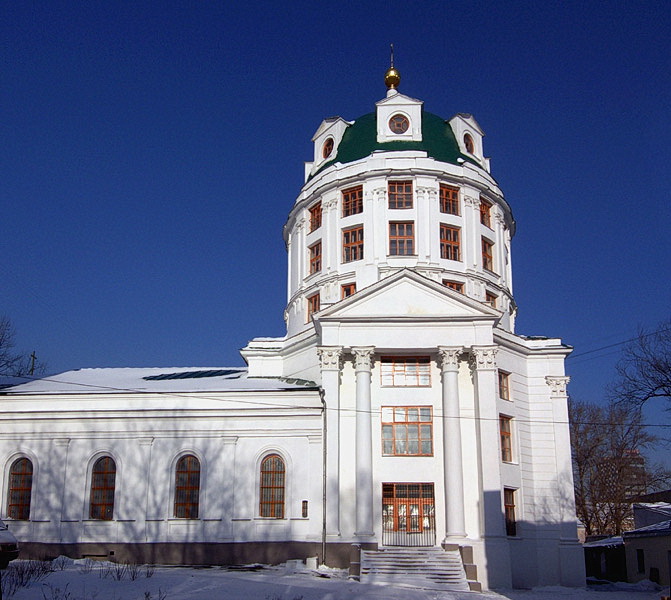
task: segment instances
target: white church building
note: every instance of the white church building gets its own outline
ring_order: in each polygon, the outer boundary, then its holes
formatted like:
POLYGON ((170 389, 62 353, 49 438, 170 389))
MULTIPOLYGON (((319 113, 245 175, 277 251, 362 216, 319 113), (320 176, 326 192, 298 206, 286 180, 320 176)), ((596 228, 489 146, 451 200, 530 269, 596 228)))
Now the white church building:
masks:
POLYGON ((424 110, 423 102, 398 92, 399 74, 392 66, 384 78, 388 91, 370 113, 352 121, 337 117, 324 120, 314 135, 314 157, 305 167, 305 182, 283 228, 288 253, 286 335, 280 338, 254 338, 241 352, 248 367, 78 369, 0 391, 0 513, 19 540, 26 556, 88 556, 162 564, 237 564, 314 557, 329 565, 346 567, 359 561, 358 550, 422 552, 422 548, 461 552, 468 577, 487 589, 547 585, 584 585, 583 555, 576 532, 564 362, 571 349, 558 339, 516 334, 510 245, 517 226, 483 152, 483 131, 471 115, 459 113, 448 121, 424 110))

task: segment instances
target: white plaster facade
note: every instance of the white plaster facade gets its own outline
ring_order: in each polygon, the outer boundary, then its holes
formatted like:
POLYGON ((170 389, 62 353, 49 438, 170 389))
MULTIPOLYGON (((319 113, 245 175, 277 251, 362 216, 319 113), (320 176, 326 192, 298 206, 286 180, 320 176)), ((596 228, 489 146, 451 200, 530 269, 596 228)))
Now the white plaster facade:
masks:
MULTIPOLYGON (((449 122, 424 112, 422 103, 391 90, 371 114, 351 122, 338 117, 324 121, 314 136, 314 161, 305 165, 306 181, 283 228, 288 253, 286 337, 254 339, 241 351, 249 369, 236 375, 146 381, 147 370, 82 370, 12 388, 1 399, 0 463, 5 514, 11 466, 18 457, 30 458, 34 467, 30 519, 8 521, 22 541, 104 550, 204 562, 275 559, 290 551, 303 556, 326 553, 326 562, 343 565, 350 543, 382 548, 387 543, 383 524, 400 531, 400 514, 391 519, 382 492, 391 485, 420 484, 433 487, 433 515, 425 505, 420 529, 434 530, 422 543, 471 546, 483 587, 584 584, 583 554, 577 538, 567 414, 564 359, 571 350, 557 339, 516 335, 510 244, 516 228, 513 216, 483 154, 482 131, 471 115, 457 115, 449 122), (111 455, 118 465, 113 520, 88 519, 91 464, 99 456, 111 455), (281 456, 286 466, 284 515, 273 519, 259 516, 259 464, 269 453, 281 456), (175 463, 184 453, 198 457, 201 467, 199 518, 174 518, 175 463), (430 451, 410 452, 405 445, 385 447, 383 436, 407 431, 387 420, 393 409, 429 409, 430 451), (390 208, 390 182, 404 182, 412 190, 408 207, 390 208), (441 224, 458 232, 458 253, 446 259, 441 243, 441 224), (400 253, 390 240, 391 225, 399 222, 413 236, 400 253), (458 210, 447 211, 441 203, 441 186, 457 191, 458 210), (360 208, 344 211, 344 192, 360 186, 360 208), (345 231, 364 230, 353 254, 345 254, 345 231), (510 427, 510 447, 502 449, 501 417, 510 427), (405 131, 394 133, 390 119, 399 115, 405 131), (395 368, 413 374, 396 377, 395 368)), ((170 375, 179 369, 161 369, 148 375, 170 375)), ((408 545, 416 540, 403 525, 408 545)))

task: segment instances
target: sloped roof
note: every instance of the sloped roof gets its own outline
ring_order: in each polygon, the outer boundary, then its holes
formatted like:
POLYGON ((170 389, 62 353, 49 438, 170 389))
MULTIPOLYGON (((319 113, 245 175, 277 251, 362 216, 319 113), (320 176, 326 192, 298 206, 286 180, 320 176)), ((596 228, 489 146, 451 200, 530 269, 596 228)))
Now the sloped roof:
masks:
POLYGON ((622 533, 624 538, 646 537, 659 536, 671 536, 671 520, 666 520, 630 531, 622 533))
POLYGON ((250 378, 245 367, 178 367, 174 368, 91 368, 68 371, 0 390, 0 395, 39 394, 116 393, 143 392, 169 392, 262 391, 310 389, 317 389, 315 382, 291 378, 250 378))

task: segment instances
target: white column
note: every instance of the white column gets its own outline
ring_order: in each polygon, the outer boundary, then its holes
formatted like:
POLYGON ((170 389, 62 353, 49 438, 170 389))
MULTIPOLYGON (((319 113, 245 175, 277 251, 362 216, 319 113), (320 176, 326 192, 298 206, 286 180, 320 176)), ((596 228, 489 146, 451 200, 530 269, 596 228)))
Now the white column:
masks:
POLYGON ((441 346, 437 348, 441 359, 442 385, 443 439, 443 460, 446 530, 444 543, 452 543, 466 537, 465 526, 463 472, 460 410, 458 382, 459 358, 463 351, 463 347, 447 347, 441 346))
POLYGON ((493 588, 512 588, 510 549, 506 535, 501 474, 500 470, 501 458, 499 447, 499 424, 497 404, 497 370, 496 355, 498 351, 498 346, 472 346, 471 351, 472 366, 476 391, 476 419, 478 435, 481 494, 480 498, 482 523, 481 532, 484 541, 488 567, 488 587, 493 588))
POLYGON ((338 346, 322 346, 317 348, 321 369, 322 386, 326 408, 327 447, 326 468, 326 521, 327 535, 340 536, 340 487, 339 483, 340 463, 339 441, 340 437, 340 397, 339 393, 342 347, 338 346))
POLYGON ((373 495, 372 456, 371 381, 371 365, 375 347, 353 347, 351 351, 354 357, 356 380, 356 462, 355 466, 356 486, 356 528, 355 535, 359 537, 368 537, 374 535, 373 520, 373 495))

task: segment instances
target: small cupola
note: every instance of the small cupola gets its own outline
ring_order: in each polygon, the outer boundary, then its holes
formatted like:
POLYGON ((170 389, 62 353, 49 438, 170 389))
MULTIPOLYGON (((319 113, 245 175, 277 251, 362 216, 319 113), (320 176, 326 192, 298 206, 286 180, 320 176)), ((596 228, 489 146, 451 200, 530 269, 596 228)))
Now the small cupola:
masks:
POLYGON ((391 64, 385 75, 385 84, 387 88, 387 97, 376 103, 377 143, 400 141, 422 142, 422 101, 414 99, 399 93, 397 89, 401 79, 399 71, 393 66, 393 53, 391 64))

